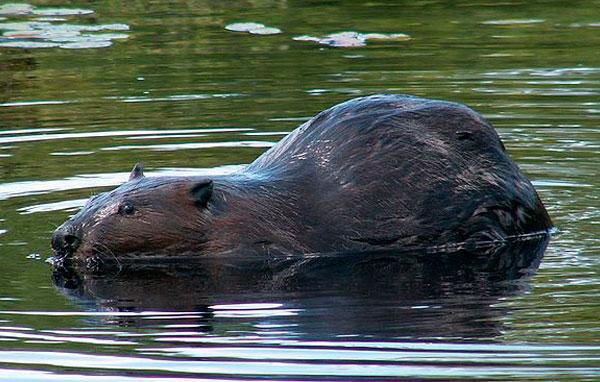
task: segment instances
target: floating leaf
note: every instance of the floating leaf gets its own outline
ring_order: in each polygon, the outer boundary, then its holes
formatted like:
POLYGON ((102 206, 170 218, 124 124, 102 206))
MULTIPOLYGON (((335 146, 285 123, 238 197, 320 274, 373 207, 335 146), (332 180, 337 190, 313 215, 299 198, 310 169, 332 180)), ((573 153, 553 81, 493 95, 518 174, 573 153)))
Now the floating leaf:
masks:
POLYGON ((314 42, 318 42, 321 40, 320 38, 307 35, 303 35, 294 37, 293 36, 293 40, 298 41, 305 41, 314 42))
POLYGON ((122 39, 130 37, 125 34, 114 34, 106 33, 104 34, 78 34, 73 36, 63 35, 65 36, 58 35, 55 37, 49 38, 49 41, 55 42, 72 43, 92 43, 106 41, 110 41, 116 39, 122 39))
POLYGON ((22 31, 9 31, 4 33, 3 36, 10 38, 18 38, 22 39, 25 38, 29 38, 51 40, 56 40, 62 38, 70 38, 80 36, 79 32, 65 31, 56 31, 34 30, 26 30, 22 31))
POLYGON ((4 23, 0 23, 0 30, 24 30, 43 29, 46 27, 51 26, 51 24, 47 22, 33 22, 30 21, 26 22, 16 22, 4 23))
POLYGON ((108 40, 122 39, 126 39, 129 38, 129 35, 121 33, 101 33, 103 34, 86 35, 89 36, 94 36, 94 38, 108 40))
POLYGON ((369 34, 364 34, 364 37, 368 40, 385 40, 406 41, 412 39, 409 35, 402 33, 387 34, 375 33, 367 33, 369 34))
POLYGON ((501 26, 508 25, 524 25, 529 24, 542 23, 546 21, 543 19, 508 19, 506 20, 490 20, 482 22, 481 24, 488 25, 497 25, 501 26))
POLYGON ((65 49, 79 49, 100 48, 104 48, 112 46, 112 42, 103 40, 98 41, 75 42, 64 44, 59 45, 60 48, 65 49))
POLYGON ((68 20, 66 18, 56 17, 38 17, 34 19, 35 21, 52 22, 59 22, 68 20))
POLYGON ((375 33, 366 33, 366 34, 350 31, 346 31, 328 35, 321 38, 307 35, 297 36, 292 39, 298 41, 307 41, 335 47, 360 47, 365 46, 368 40, 388 40, 403 41, 410 40, 410 36, 402 33, 389 34, 375 33))
POLYGON ((328 45, 336 47, 358 47, 366 45, 366 38, 362 34, 355 32, 340 32, 324 37, 326 38, 321 39, 320 44, 328 45))
POLYGON ((16 16, 21 15, 26 15, 32 13, 33 9, 33 5, 18 3, 9 3, 0 6, 0 15, 16 16))
POLYGON ((225 27, 226 30, 237 32, 249 32, 253 30, 264 28, 266 28, 265 25, 257 23, 249 22, 247 23, 236 23, 230 24, 226 26, 225 27))
POLYGON ((246 32, 251 34, 262 35, 269 35, 278 34, 282 32, 279 28, 272 27, 268 27, 264 25, 259 23, 250 22, 248 23, 238 23, 230 24, 225 27, 226 30, 237 32, 246 32))
POLYGON ((44 16, 28 21, 0 22, 0 31, 2 35, 0 47, 27 48, 41 48, 58 47, 69 49, 101 48, 110 46, 112 40, 129 38, 127 34, 120 33, 92 33, 103 31, 129 31, 129 26, 125 24, 111 24, 91 25, 61 23, 67 19, 54 16, 77 16, 91 14, 92 10, 73 8, 44 8, 38 9, 26 4, 5 4, 0 7, 0 14, 6 14, 11 16, 32 15, 44 16))
POLYGON ((262 27, 264 28, 259 28, 250 30, 249 32, 250 34, 263 35, 269 35, 280 34, 282 31, 280 29, 272 27, 262 27))
POLYGON ((131 28, 127 25, 125 24, 119 24, 117 23, 115 24, 92 25, 87 25, 85 30, 90 31, 102 31, 106 30, 115 31, 127 31, 131 28))
POLYGON ((41 8, 37 9, 34 9, 32 13, 39 16, 72 16, 93 14, 95 12, 92 10, 85 9, 67 8, 41 8))
POLYGON ((60 46, 56 43, 45 42, 29 41, 23 40, 21 41, 8 41, 0 42, 0 47, 9 48, 33 49, 40 48, 52 48, 60 46))

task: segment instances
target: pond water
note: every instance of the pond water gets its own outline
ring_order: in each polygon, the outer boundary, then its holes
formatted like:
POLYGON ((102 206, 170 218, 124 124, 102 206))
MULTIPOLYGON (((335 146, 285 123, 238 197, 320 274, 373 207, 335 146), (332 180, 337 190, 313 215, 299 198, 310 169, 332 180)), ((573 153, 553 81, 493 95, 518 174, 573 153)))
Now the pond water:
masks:
POLYGON ((597 1, 579 3, 503 1, 320 2, 312 1, 95 1, 38 1, 0 15, 4 35, 0 43, 0 381, 121 380, 230 380, 267 379, 300 380, 397 379, 600 380, 600 154, 600 18, 597 1), (497 129, 511 155, 532 180, 558 229, 536 271, 537 259, 523 277, 489 277, 480 273, 444 275, 420 269, 405 279, 401 271, 393 280, 355 280, 351 285, 335 283, 337 267, 299 288, 261 288, 258 280, 226 274, 206 275, 201 264, 175 264, 156 272, 141 271, 133 275, 91 276, 75 287, 69 279, 53 279, 49 264, 51 232, 92 195, 122 183, 135 162, 145 162, 146 174, 223 174, 238 170, 319 110, 353 97, 377 93, 404 93, 466 103, 486 116, 497 129), (40 18, 43 27, 13 26, 40 18), (103 26, 113 36, 92 38, 103 26))

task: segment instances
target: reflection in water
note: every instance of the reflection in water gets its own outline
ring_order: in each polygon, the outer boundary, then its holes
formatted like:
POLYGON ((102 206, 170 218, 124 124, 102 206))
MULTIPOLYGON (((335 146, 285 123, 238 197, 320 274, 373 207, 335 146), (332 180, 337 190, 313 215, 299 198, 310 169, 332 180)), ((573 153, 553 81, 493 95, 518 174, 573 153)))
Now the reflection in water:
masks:
MULTIPOLYGON (((33 317, 78 317, 86 321, 82 329, 46 330, 40 339, 47 342, 85 343, 117 347, 119 355, 62 351, 0 351, 0 362, 71 368, 86 374, 98 370, 104 374, 126 369, 131 376, 148 377, 157 370, 187 376, 254 378, 284 376, 304 379, 417 378, 491 378, 508 376, 521 379, 569 378, 574 373, 593 375, 595 369, 577 360, 598 361, 598 346, 506 344, 490 342, 502 335, 502 318, 508 312, 497 303, 528 291, 528 277, 537 267, 550 238, 546 236, 530 240, 517 241, 485 251, 444 253, 419 251, 316 255, 299 258, 276 258, 204 257, 146 262, 133 261, 120 268, 107 266, 101 272, 64 268, 55 268, 54 279, 57 289, 83 309, 70 312, 29 312, 33 317), (448 343, 453 337, 461 342, 448 343)), ((7 337, 36 339, 37 333, 18 329, 4 330, 7 337)), ((25 313, 4 311, 4 317, 25 313)))
POLYGON ((251 258, 236 256, 153 260, 104 265, 101 272, 57 266, 53 279, 60 290, 80 303, 104 312, 114 312, 114 316, 101 316, 104 323, 138 327, 161 324, 174 324, 196 328, 194 334, 212 332, 224 318, 237 318, 252 322, 267 318, 275 330, 292 326, 294 331, 303 332, 322 338, 359 333, 385 337, 416 338, 452 337, 465 338, 494 338, 499 331, 497 316, 503 313, 492 306, 501 298, 520 292, 524 286, 518 279, 529 274, 536 268, 548 242, 548 237, 520 241, 478 252, 439 253, 424 251, 386 252, 314 255, 309 257, 251 258), (170 316, 158 316, 149 321, 146 314, 128 316, 121 312, 172 311, 170 316))

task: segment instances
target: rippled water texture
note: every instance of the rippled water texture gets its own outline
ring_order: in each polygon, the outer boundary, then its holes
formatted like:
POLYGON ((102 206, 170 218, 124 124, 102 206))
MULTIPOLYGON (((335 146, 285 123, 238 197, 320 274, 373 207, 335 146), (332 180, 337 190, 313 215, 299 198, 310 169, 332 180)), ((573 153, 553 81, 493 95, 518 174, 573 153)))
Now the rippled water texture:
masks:
POLYGON ((332 2, 284 1, 210 2, 89 1, 38 1, 13 14, 4 9, 0 45, 0 381, 105 381, 225 379, 349 380, 397 379, 600 380, 600 212, 599 207, 600 129, 600 2, 455 2, 425 1, 332 2), (464 258, 406 256, 386 272, 344 268, 335 256, 299 264, 308 272, 260 277, 263 264, 232 261, 182 262, 120 274, 51 277, 49 241, 51 232, 92 195, 123 183, 134 162, 144 162, 147 175, 222 174, 237 171, 316 112, 349 98, 375 93, 405 93, 466 103, 482 113, 496 126, 511 155, 534 182, 559 231, 552 239, 538 268, 540 250, 523 243, 524 261, 515 264, 503 253, 493 255, 493 272, 464 266, 464 258), (67 50, 30 23, 19 36, 15 23, 43 22, 65 32, 59 39, 91 34, 113 34, 108 47, 67 50), (26 49, 15 42, 55 43, 42 49, 26 49))

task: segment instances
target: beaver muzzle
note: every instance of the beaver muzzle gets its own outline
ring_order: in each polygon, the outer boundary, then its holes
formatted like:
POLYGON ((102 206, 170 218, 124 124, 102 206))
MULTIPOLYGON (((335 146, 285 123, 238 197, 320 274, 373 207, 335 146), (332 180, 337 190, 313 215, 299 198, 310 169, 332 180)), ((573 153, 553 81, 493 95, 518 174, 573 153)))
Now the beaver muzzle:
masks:
POLYGON ((71 256, 77 249, 81 242, 81 232, 76 228, 68 224, 64 224, 56 229, 52 236, 51 244, 54 252, 57 257, 64 257, 71 256))

